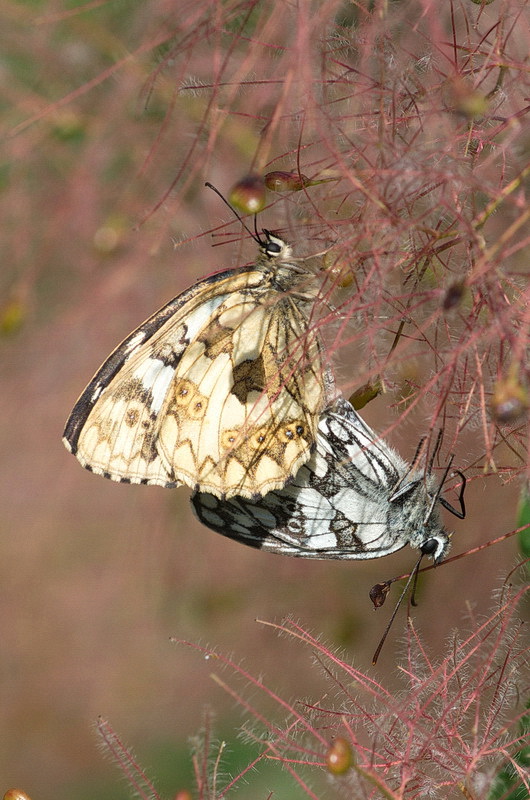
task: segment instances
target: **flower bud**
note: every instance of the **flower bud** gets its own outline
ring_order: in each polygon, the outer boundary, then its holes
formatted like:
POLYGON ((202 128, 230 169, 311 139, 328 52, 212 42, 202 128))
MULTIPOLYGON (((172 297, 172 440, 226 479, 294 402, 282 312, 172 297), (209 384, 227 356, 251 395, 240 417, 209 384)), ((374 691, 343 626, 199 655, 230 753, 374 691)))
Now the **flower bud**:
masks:
POLYGON ((266 193, 265 184, 262 177, 256 174, 249 174, 236 183, 231 189, 228 195, 229 202, 234 208, 243 213, 257 214, 265 208, 266 200, 266 193))
POLYGON ((355 410, 360 410, 372 400, 380 394, 382 390, 381 381, 377 380, 372 383, 367 383, 357 389, 349 398, 349 402, 351 403, 355 410))
POLYGON ((3 797, 3 800, 31 800, 27 794, 21 790, 14 788, 7 790, 3 797))
POLYGON ((390 581, 385 581, 387 582, 375 584, 370 590, 369 595, 375 609, 380 608, 384 603, 388 594, 390 589, 391 583, 390 581))
POLYGON ((512 371, 506 378, 499 379, 495 384, 491 404, 492 415, 495 421, 501 424, 507 424, 516 422, 519 419, 527 412, 529 405, 529 400, 527 390, 522 386, 516 371, 512 371))
POLYGON ((337 737, 330 746, 326 754, 326 764, 329 771, 336 775, 341 775, 345 773, 351 768, 352 762, 352 753, 351 746, 348 740, 342 737, 337 737))
POLYGON ((299 191, 307 185, 311 185, 311 181, 304 175, 300 173, 281 171, 271 171, 265 175, 264 180, 266 186, 269 190, 277 192, 294 191, 299 191))
POLYGON ((456 281, 447 288, 442 305, 444 312, 450 311, 459 306, 464 296, 466 288, 465 282, 461 281, 456 281))

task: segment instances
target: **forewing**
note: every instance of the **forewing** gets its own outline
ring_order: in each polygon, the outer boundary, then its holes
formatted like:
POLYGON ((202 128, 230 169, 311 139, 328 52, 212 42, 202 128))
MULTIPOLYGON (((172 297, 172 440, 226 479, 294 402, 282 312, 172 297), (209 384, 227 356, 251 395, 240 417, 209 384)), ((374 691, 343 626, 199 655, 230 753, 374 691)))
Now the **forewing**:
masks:
POLYGON ((77 402, 65 428, 65 443, 86 468, 115 480, 173 486, 183 483, 223 497, 239 494, 251 497, 283 485, 310 456, 316 433, 318 414, 325 403, 319 342, 314 336, 308 340, 305 311, 285 294, 271 291, 259 270, 243 268, 208 278, 173 300, 128 337, 107 360, 77 402))
POLYGON ((172 393, 177 368, 187 347, 193 339, 207 324, 235 286, 252 287, 262 282, 261 273, 243 268, 217 274, 196 284, 163 307, 126 338, 103 364, 77 401, 66 424, 63 440, 66 446, 87 469, 117 481, 154 484, 171 487, 181 483, 171 464, 164 457, 158 447, 162 411, 172 393))

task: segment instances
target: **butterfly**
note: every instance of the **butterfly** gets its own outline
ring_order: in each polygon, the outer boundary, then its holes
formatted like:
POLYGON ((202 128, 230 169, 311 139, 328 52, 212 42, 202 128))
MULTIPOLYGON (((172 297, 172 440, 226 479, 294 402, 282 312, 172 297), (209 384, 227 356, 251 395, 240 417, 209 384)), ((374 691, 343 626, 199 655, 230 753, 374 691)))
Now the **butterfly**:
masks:
POLYGON ((319 287, 316 271, 292 257, 291 246, 271 231, 264 231, 264 237, 255 236, 260 248, 255 264, 213 274, 198 282, 159 310, 125 339, 104 362, 76 403, 65 426, 63 443, 86 469, 116 481, 173 487, 184 484, 224 499, 236 495, 252 498, 282 487, 312 455, 320 414, 332 392, 332 378, 325 364, 318 332, 309 322, 319 287))
POLYGON ((466 478, 462 474, 462 488, 459 499, 461 512, 454 508, 440 495, 441 486, 431 472, 408 464, 370 429, 346 400, 339 398, 321 415, 315 451, 309 461, 301 467, 293 481, 280 490, 271 491, 259 500, 238 498, 222 501, 208 493, 196 492, 191 499, 193 510, 204 525, 230 538, 265 551, 304 558, 325 559, 370 559, 387 555, 409 544, 439 563, 445 555, 450 545, 450 535, 441 524, 438 509, 439 503, 461 518, 466 514, 462 496, 466 478))

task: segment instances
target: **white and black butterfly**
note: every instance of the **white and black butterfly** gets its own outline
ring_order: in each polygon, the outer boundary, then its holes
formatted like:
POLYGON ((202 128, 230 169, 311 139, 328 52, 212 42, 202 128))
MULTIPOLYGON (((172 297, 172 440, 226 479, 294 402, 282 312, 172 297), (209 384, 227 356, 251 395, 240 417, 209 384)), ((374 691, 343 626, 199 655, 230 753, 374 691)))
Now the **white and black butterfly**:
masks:
POLYGON ((325 368, 318 332, 309 322, 321 282, 313 269, 291 256, 291 247, 273 233, 264 230, 264 240, 255 235, 260 251, 255 264, 219 273, 203 279, 170 302, 139 327, 115 349, 80 396, 66 424, 63 442, 86 469, 113 480, 173 487, 184 484, 226 499, 232 496, 256 497, 283 486, 312 455, 320 413, 330 400, 332 380, 325 368))
POLYGON ((459 500, 461 511, 455 509, 440 496, 441 486, 430 472, 408 464, 369 428, 346 400, 339 399, 321 415, 316 449, 311 458, 298 472, 294 480, 282 489, 270 492, 256 502, 241 497, 223 501, 208 493, 196 492, 190 499, 199 520, 208 527, 232 539, 269 552, 305 558, 326 559, 368 559, 384 556, 409 544, 439 562, 449 549, 450 535, 441 525, 437 507, 439 502, 461 518, 465 513, 463 501, 464 476, 459 500))

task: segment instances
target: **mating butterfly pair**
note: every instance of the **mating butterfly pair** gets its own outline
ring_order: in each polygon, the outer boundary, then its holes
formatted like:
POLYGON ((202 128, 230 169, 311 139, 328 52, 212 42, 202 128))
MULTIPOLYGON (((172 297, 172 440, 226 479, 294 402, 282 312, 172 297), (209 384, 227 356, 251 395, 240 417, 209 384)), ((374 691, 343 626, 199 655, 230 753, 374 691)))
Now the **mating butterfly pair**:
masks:
POLYGON ((235 540, 273 552, 310 558, 364 559, 387 555, 408 543, 440 561, 448 549, 449 535, 440 524, 436 503, 445 504, 431 474, 407 464, 368 428, 349 403, 337 398, 317 332, 309 323, 321 283, 315 270, 291 256, 291 248, 277 235, 265 230, 258 258, 253 265, 215 274, 199 282, 171 301, 126 338, 107 359, 78 400, 65 426, 64 443, 85 468, 113 480, 175 487, 184 483, 195 490, 191 502, 202 523, 235 540))

